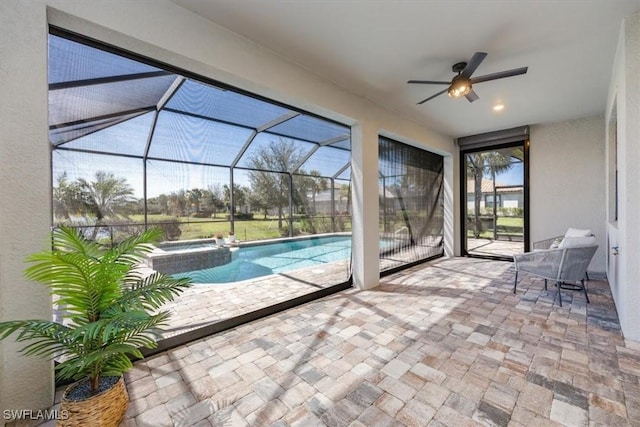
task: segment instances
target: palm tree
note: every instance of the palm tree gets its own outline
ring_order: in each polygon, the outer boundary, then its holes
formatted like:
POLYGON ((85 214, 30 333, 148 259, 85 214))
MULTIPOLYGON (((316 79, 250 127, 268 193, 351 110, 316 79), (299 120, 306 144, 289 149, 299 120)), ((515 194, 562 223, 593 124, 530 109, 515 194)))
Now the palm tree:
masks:
POLYGON ((79 178, 77 181, 87 205, 88 210, 96 215, 96 223, 91 235, 91 240, 97 237, 99 227, 106 216, 116 217, 119 211, 123 211, 128 202, 132 201, 133 190, 127 182, 125 178, 116 178, 114 174, 110 172, 100 171, 95 172, 95 180, 90 182, 83 178, 79 178))
POLYGON ((53 189, 54 218, 70 219, 71 215, 78 214, 84 214, 87 209, 87 202, 84 198, 82 188, 78 182, 70 182, 66 171, 56 177, 57 184, 53 189))
POLYGON ((133 189, 127 182, 125 178, 116 178, 114 174, 110 172, 100 171, 95 172, 95 180, 90 182, 83 178, 79 178, 78 182, 85 195, 90 208, 95 214, 98 222, 108 216, 117 216, 118 212, 129 202, 133 199, 133 189))

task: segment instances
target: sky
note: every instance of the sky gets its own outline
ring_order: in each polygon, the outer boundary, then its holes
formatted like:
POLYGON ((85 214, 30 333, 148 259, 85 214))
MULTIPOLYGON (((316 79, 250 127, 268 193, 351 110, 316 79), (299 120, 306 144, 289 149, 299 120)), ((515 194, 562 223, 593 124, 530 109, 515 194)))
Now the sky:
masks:
POLYGON ((513 165, 511 169, 503 173, 496 176, 496 181, 503 185, 523 185, 524 177, 524 170, 523 163, 518 163, 513 165))

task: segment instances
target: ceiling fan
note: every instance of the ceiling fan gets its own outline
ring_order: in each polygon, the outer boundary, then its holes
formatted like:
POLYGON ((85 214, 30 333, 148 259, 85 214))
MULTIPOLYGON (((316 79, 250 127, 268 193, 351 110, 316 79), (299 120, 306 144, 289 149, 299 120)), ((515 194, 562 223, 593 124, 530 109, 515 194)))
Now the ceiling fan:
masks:
POLYGON ((446 92, 453 98, 459 98, 463 96, 470 102, 473 102, 479 98, 472 88, 473 84, 524 74, 528 71, 528 67, 523 67, 510 70, 493 73, 473 78, 470 77, 486 57, 488 53, 480 52, 476 52, 469 62, 458 62, 452 66, 452 71, 458 73, 450 82, 442 81, 416 80, 410 80, 406 83, 413 84, 428 84, 447 85, 449 87, 419 102, 418 105, 422 104, 446 92))

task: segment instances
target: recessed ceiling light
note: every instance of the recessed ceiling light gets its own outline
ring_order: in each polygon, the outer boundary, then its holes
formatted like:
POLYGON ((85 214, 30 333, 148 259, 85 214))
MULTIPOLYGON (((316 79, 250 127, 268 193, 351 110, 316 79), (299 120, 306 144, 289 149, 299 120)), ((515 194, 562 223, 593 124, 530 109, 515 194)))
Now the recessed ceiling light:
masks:
POLYGON ((502 111, 504 108, 504 104, 497 104, 493 106, 493 110, 497 112, 500 111, 502 111))

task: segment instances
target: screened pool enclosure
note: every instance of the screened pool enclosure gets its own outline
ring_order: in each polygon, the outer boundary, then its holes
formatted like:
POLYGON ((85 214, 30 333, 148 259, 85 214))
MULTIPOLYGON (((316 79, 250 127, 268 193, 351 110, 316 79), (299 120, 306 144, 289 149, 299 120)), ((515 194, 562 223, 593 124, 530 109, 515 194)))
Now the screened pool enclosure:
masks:
MULTIPOLYGON (((169 307, 173 314, 166 342, 179 335, 189 340, 239 323, 349 286, 351 274, 351 129, 343 124, 232 88, 178 68, 163 64, 52 27, 49 37, 49 137, 52 153, 52 198, 53 226, 68 225, 81 229, 85 236, 109 245, 153 225, 163 229, 165 242, 158 247, 158 257, 143 268, 203 278, 169 307), (241 279, 230 279, 220 273, 225 269, 241 279)), ((442 157, 381 138, 380 271, 442 255, 442 157)))
POLYGON ((53 147, 54 222, 86 226, 94 237, 113 240, 150 224, 157 224, 164 229, 167 240, 205 238, 233 231, 242 241, 350 230, 351 225, 349 202, 350 164, 350 128, 309 114, 151 65, 52 34, 49 40, 50 71, 50 141, 53 147))

